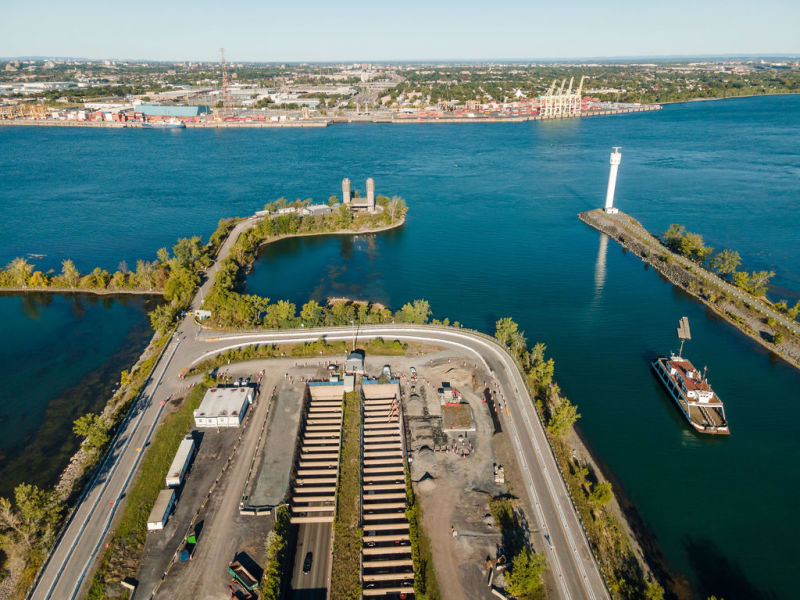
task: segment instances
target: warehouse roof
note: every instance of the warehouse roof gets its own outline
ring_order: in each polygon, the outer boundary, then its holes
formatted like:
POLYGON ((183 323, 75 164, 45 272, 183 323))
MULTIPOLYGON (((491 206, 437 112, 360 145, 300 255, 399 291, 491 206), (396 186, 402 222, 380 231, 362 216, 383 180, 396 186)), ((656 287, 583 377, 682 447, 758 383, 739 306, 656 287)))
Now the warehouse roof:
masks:
POLYGON ((251 401, 253 390, 248 387, 232 387, 230 388, 212 388, 207 391, 201 403, 199 408, 194 411, 194 416, 206 417, 227 416, 238 415, 246 399, 251 401))
POLYGON ((206 106, 162 105, 148 104, 142 104, 135 107, 135 110, 146 115, 155 116, 184 117, 192 117, 211 112, 210 108, 206 106))

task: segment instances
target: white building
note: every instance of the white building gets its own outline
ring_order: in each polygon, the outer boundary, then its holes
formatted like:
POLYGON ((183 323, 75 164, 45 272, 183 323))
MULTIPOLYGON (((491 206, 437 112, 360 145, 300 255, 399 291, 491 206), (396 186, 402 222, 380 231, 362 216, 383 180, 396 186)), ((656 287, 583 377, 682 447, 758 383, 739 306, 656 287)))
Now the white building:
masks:
POLYGON ((235 387, 233 388, 212 388, 207 391, 199 408, 194 411, 195 427, 202 428, 239 427, 247 410, 248 405, 253 402, 253 389, 248 387, 235 387))

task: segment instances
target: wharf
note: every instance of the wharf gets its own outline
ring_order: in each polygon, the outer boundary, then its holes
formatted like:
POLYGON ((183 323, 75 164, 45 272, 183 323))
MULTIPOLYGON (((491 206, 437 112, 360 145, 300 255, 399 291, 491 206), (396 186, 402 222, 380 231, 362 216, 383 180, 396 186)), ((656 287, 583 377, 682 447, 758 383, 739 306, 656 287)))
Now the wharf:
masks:
POLYGON ((694 262, 669 250, 638 221, 625 213, 609 214, 600 209, 596 209, 578 214, 580 220, 612 238, 658 272, 676 286, 705 304, 708 308, 766 349, 800 370, 800 325, 775 309, 767 299, 754 296, 736 287, 694 262), (778 345, 772 342, 775 334, 781 332, 786 339, 778 345), (767 320, 775 324, 767 324, 767 320))

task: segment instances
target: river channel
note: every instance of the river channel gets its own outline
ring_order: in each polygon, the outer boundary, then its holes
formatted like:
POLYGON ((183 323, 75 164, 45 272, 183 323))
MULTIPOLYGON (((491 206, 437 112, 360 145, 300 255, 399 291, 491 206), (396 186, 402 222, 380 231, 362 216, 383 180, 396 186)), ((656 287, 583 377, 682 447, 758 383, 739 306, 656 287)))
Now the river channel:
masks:
MULTIPOLYGON (((395 308, 414 298, 428 298, 436 314, 491 333, 495 319, 513 315, 532 341, 546 342, 562 389, 580 407, 582 435, 635 506, 672 570, 684 574, 698 592, 731 598, 791 598, 798 528, 794 514, 800 483, 797 472, 800 376, 743 336, 576 218, 578 212, 601 205, 611 146, 622 146, 617 204, 655 232, 677 222, 703 234, 710 245, 738 249, 747 268, 775 270, 774 298, 800 299, 800 212, 798 206, 800 95, 672 105, 659 112, 568 121, 503 124, 354 125, 299 131, 120 131, 0 127, 0 146, 17 145, 22 151, 0 155, 5 181, 0 191, 0 262, 32 252, 44 268, 57 268, 64 256, 74 258, 80 267, 130 265, 180 236, 210 233, 221 216, 249 214, 276 197, 326 199, 346 176, 363 191, 366 177, 375 177, 377 193, 405 196, 411 209, 404 228, 376 236, 289 239, 264 248, 247 284, 250 291, 297 302, 342 295, 379 301, 395 308), (676 349, 675 326, 684 314, 690 319, 694 336, 684 352, 699 366, 708 365, 710 381, 725 403, 733 434, 727 439, 707 439, 690 431, 650 373, 648 363, 657 354, 676 349)), ((26 333, 3 337, 2 356, 12 356, 21 336, 33 336, 31 353, 49 351, 84 376, 97 367, 68 357, 80 347, 49 347, 40 321, 68 322, 73 316, 43 305, 37 321, 15 308, 26 333)), ((87 339, 84 349, 112 355, 99 338, 125 335, 135 324, 116 321, 107 309, 83 322, 104 334, 87 339)), ((42 366, 39 359, 19 368, 7 395, 16 398, 42 366)), ((41 384, 55 391, 59 378, 44 373, 41 384)), ((40 414, 49 404, 45 393, 37 400, 40 414)))

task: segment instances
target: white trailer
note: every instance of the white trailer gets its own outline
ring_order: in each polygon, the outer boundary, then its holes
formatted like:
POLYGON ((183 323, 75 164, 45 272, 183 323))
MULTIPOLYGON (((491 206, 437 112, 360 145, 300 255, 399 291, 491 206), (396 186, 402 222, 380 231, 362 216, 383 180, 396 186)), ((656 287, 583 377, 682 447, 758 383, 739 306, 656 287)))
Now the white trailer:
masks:
POLYGON ((193 455, 195 446, 193 438, 189 435, 181 442, 167 474, 166 479, 166 486, 170 488, 182 485, 185 474, 193 455))
POLYGON ((163 529, 167 522, 175 501, 175 489, 166 489, 160 491, 147 522, 147 529, 150 531, 163 529))

